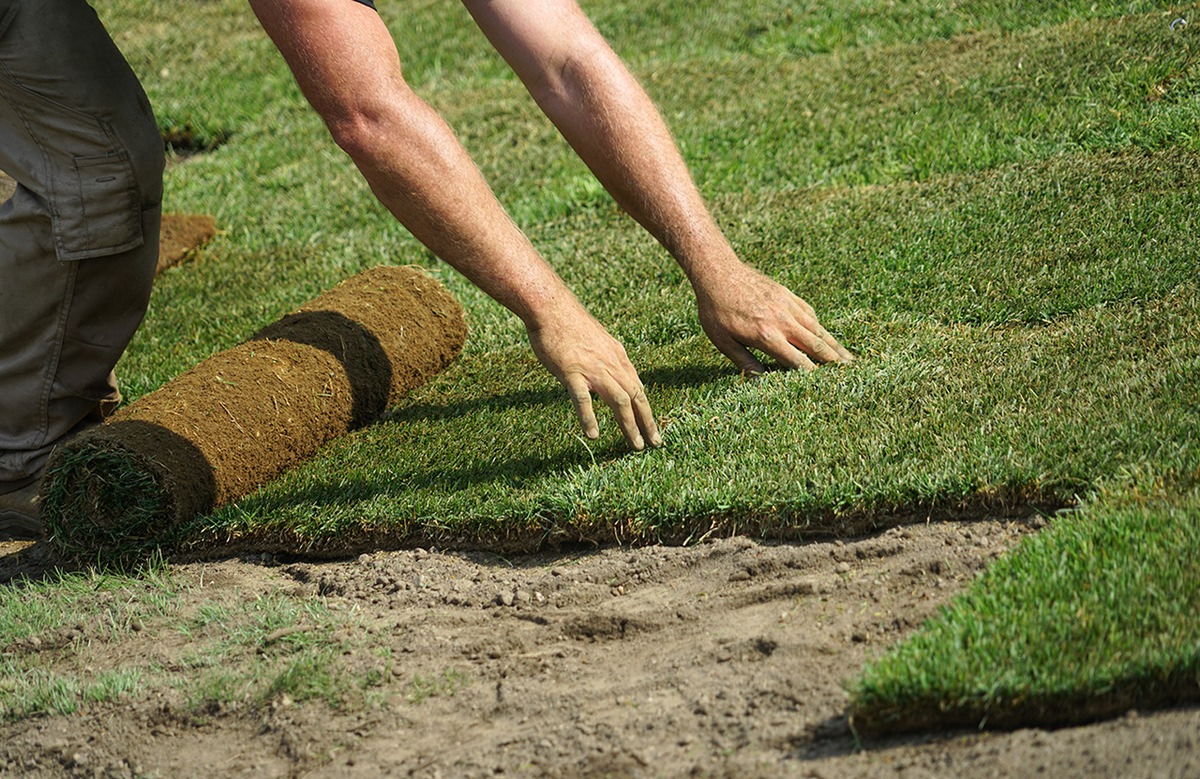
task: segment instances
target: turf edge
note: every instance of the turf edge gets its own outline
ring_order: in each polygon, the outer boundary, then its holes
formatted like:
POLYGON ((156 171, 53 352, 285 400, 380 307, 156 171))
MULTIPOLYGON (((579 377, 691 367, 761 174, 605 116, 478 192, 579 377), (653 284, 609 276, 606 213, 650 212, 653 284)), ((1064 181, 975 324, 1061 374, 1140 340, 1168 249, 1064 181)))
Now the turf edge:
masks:
POLYGON ((1025 726, 1057 727, 1084 724, 1135 709, 1165 707, 1200 700, 1200 624, 1194 619, 1200 605, 1200 491, 1193 484, 1189 489, 1147 498, 1136 490, 1094 501, 1037 536, 1028 537, 1012 554, 999 561, 912 637, 887 651, 848 685, 850 726, 862 737, 958 727, 1013 729, 1025 726))

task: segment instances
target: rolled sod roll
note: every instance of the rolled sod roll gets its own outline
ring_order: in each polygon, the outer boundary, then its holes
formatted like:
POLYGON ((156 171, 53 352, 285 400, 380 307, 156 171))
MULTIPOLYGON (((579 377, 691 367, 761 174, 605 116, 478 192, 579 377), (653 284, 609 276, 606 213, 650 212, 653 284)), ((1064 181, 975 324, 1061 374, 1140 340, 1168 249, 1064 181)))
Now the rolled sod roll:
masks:
POLYGON ((388 407, 444 369, 459 353, 467 335, 462 309, 440 284, 414 268, 378 267, 352 277, 233 348, 217 354, 121 410, 104 424, 86 431, 54 451, 42 491, 42 510, 51 544, 68 558, 114 561, 138 558, 173 539, 175 530, 195 518, 245 496, 289 468, 309 458, 331 440, 377 419, 388 407))

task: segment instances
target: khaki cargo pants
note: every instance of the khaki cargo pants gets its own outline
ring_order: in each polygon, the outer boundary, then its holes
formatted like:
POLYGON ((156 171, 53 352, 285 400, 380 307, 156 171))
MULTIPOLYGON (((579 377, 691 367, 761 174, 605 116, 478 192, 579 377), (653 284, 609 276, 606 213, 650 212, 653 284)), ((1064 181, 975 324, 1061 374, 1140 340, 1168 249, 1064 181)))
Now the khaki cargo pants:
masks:
POLYGON ((144 91, 95 14, 85 0, 0 0, 0 169, 18 182, 13 196, 0 207, 0 490, 39 473, 54 446, 77 427, 114 405, 119 396, 112 369, 143 318, 149 298, 157 256, 162 189, 163 145, 144 91))

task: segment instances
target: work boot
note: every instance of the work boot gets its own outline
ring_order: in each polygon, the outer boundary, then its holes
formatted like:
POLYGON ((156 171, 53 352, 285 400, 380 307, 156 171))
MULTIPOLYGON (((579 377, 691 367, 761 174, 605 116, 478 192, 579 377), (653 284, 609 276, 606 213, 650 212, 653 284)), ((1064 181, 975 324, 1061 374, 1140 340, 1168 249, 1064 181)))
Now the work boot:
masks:
POLYGON ((41 474, 15 483, 0 484, 0 526, 0 541, 23 540, 35 540, 43 537, 43 527, 40 518, 40 509, 38 493, 41 482, 41 474))

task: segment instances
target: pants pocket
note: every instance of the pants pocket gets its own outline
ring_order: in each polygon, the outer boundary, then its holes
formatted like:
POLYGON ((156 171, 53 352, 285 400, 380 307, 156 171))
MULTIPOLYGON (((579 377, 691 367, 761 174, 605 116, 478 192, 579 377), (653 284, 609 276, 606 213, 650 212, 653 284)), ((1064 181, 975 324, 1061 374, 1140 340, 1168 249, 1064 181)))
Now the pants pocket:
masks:
POLYGON ((106 154, 74 157, 70 179, 57 194, 54 210, 54 230, 59 259, 74 260, 105 256, 136 248, 143 243, 139 192, 128 156, 123 151, 106 154))
POLYGON ((120 349, 112 346, 92 344, 67 336, 63 338, 62 352, 54 382, 54 397, 84 400, 89 407, 120 398, 112 370, 121 353, 120 349))

